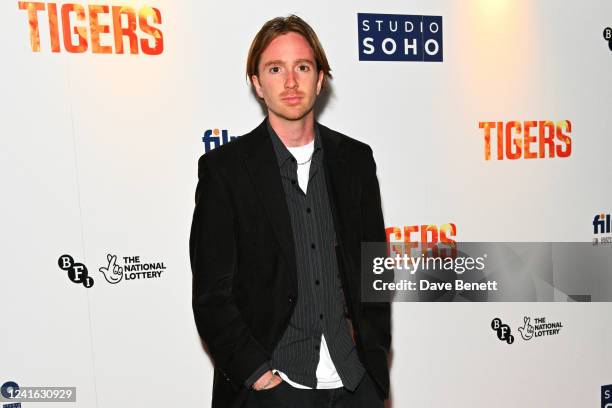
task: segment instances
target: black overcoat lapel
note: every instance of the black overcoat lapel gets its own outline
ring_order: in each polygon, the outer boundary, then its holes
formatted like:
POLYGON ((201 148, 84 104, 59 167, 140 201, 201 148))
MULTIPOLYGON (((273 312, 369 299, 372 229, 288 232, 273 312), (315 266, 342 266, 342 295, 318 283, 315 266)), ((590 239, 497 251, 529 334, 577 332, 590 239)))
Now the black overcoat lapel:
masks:
POLYGON ((276 236, 279 245, 285 257, 290 270, 289 274, 293 287, 297 289, 297 269, 294 242, 290 216, 286 201, 277 160, 271 140, 267 130, 266 122, 264 120, 253 132, 253 136, 246 147, 245 163, 260 200, 264 206, 266 214, 276 236))

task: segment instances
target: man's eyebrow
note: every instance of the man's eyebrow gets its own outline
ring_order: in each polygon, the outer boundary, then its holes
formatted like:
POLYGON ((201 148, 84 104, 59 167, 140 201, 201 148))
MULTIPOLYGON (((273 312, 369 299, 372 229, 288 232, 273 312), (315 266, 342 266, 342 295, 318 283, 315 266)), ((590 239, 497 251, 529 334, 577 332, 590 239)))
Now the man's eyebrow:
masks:
MULTIPOLYGON (((285 61, 279 60, 272 60, 264 63, 264 67, 267 67, 271 65, 285 65, 285 61)), ((314 61, 313 61, 309 59, 299 59, 294 62, 299 63, 308 63, 312 65, 314 65, 314 61)))
POLYGON ((272 60, 265 63, 264 66, 265 67, 272 65, 284 65, 284 61, 280 60, 272 60))
POLYGON ((303 62, 309 63, 313 65, 314 65, 314 61, 313 61, 309 59, 299 59, 295 61, 299 63, 305 63, 303 62))

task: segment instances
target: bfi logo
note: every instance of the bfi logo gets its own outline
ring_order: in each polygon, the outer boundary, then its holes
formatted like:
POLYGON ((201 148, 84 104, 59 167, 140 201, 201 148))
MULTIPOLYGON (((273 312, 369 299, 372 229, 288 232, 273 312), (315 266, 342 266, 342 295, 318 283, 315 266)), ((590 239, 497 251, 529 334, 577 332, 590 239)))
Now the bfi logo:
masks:
POLYGON ((70 280, 74 283, 81 284, 87 288, 91 288, 94 284, 93 277, 89 276, 87 267, 83 263, 75 262, 72 256, 65 254, 58 258, 58 264, 59 268, 66 272, 70 280))
POLYGON ((507 343, 508 344, 514 344, 514 337, 511 332, 511 328, 507 324, 503 324, 500 318, 494 318, 491 323, 491 327, 496 333, 499 340, 507 343))
POLYGON ((240 136, 230 136, 228 130, 224 129, 222 130, 216 129, 209 129, 205 131, 202 140, 204 144, 205 153, 207 153, 215 148, 217 148, 239 137, 240 136))
POLYGON ((358 21, 359 61, 428 61, 439 62, 443 61, 442 16, 407 15, 358 13, 358 21))
POLYGON ((593 220, 593 234, 601 234, 606 233, 606 234, 611 232, 611 215, 602 213, 595 216, 593 220))

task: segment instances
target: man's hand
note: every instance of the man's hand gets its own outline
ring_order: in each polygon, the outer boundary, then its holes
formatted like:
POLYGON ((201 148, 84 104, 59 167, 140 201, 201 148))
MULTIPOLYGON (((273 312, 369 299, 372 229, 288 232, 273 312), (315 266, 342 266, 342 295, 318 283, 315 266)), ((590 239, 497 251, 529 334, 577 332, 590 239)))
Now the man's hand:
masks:
POLYGON ((280 384, 283 380, 280 376, 273 374, 271 370, 266 371, 252 386, 253 389, 258 391, 273 388, 280 384))

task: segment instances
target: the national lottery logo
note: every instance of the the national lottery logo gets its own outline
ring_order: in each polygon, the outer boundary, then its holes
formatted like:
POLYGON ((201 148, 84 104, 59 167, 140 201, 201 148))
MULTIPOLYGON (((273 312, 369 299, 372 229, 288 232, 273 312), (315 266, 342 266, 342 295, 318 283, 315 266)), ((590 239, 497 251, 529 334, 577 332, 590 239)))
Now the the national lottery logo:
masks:
POLYGON ((214 129, 209 129, 205 131, 202 137, 202 141, 204 145, 205 154, 212 150, 239 137, 237 136, 230 136, 228 130, 224 129, 221 130, 216 128, 214 129))
MULTIPOLYGON (((518 331, 522 340, 529 341, 535 338, 539 339, 543 337, 554 336, 559 335, 564 326, 561 321, 550 321, 545 317, 540 316, 536 317, 523 316, 523 320, 520 326, 518 326, 518 331)), ((507 324, 504 324, 500 318, 496 317, 491 321, 491 327, 496 333, 499 340, 504 341, 509 344, 514 344, 514 338, 511 327, 507 324)))
POLYGON ((102 273, 107 282, 111 284, 116 284, 123 280, 127 281, 134 280, 150 279, 161 278, 166 269, 164 262, 149 262, 141 261, 141 256, 124 256, 119 259, 116 255, 108 253, 106 259, 106 264, 99 268, 99 272, 102 273))
POLYGON ((523 320, 523 326, 518 328, 518 330, 523 340, 528 341, 534 338, 541 338, 541 337, 558 335, 563 328, 563 323, 559 321, 548 321, 546 317, 538 317, 532 318, 524 315, 523 320))
POLYGON ((439 62, 443 61, 443 41, 442 16, 404 15, 388 14, 358 13, 358 33, 359 61, 428 61, 439 62))
POLYGON ((105 266, 99 268, 99 272, 103 274, 108 283, 115 284, 121 281, 123 277, 124 268, 116 264, 117 260, 117 255, 107 254, 107 258, 108 264, 105 266))
MULTIPOLYGON (((140 256, 119 256, 109 253, 106 256, 106 262, 98 270, 109 284, 116 284, 122 281, 144 280, 160 278, 166 273, 166 267, 164 262, 156 261, 142 261, 140 256)), ((68 277, 72 282, 77 283, 89 288, 94 285, 94 278, 90 276, 87 268, 83 263, 75 262, 72 256, 66 254, 59 257, 58 262, 59 268, 67 272, 68 277)))

